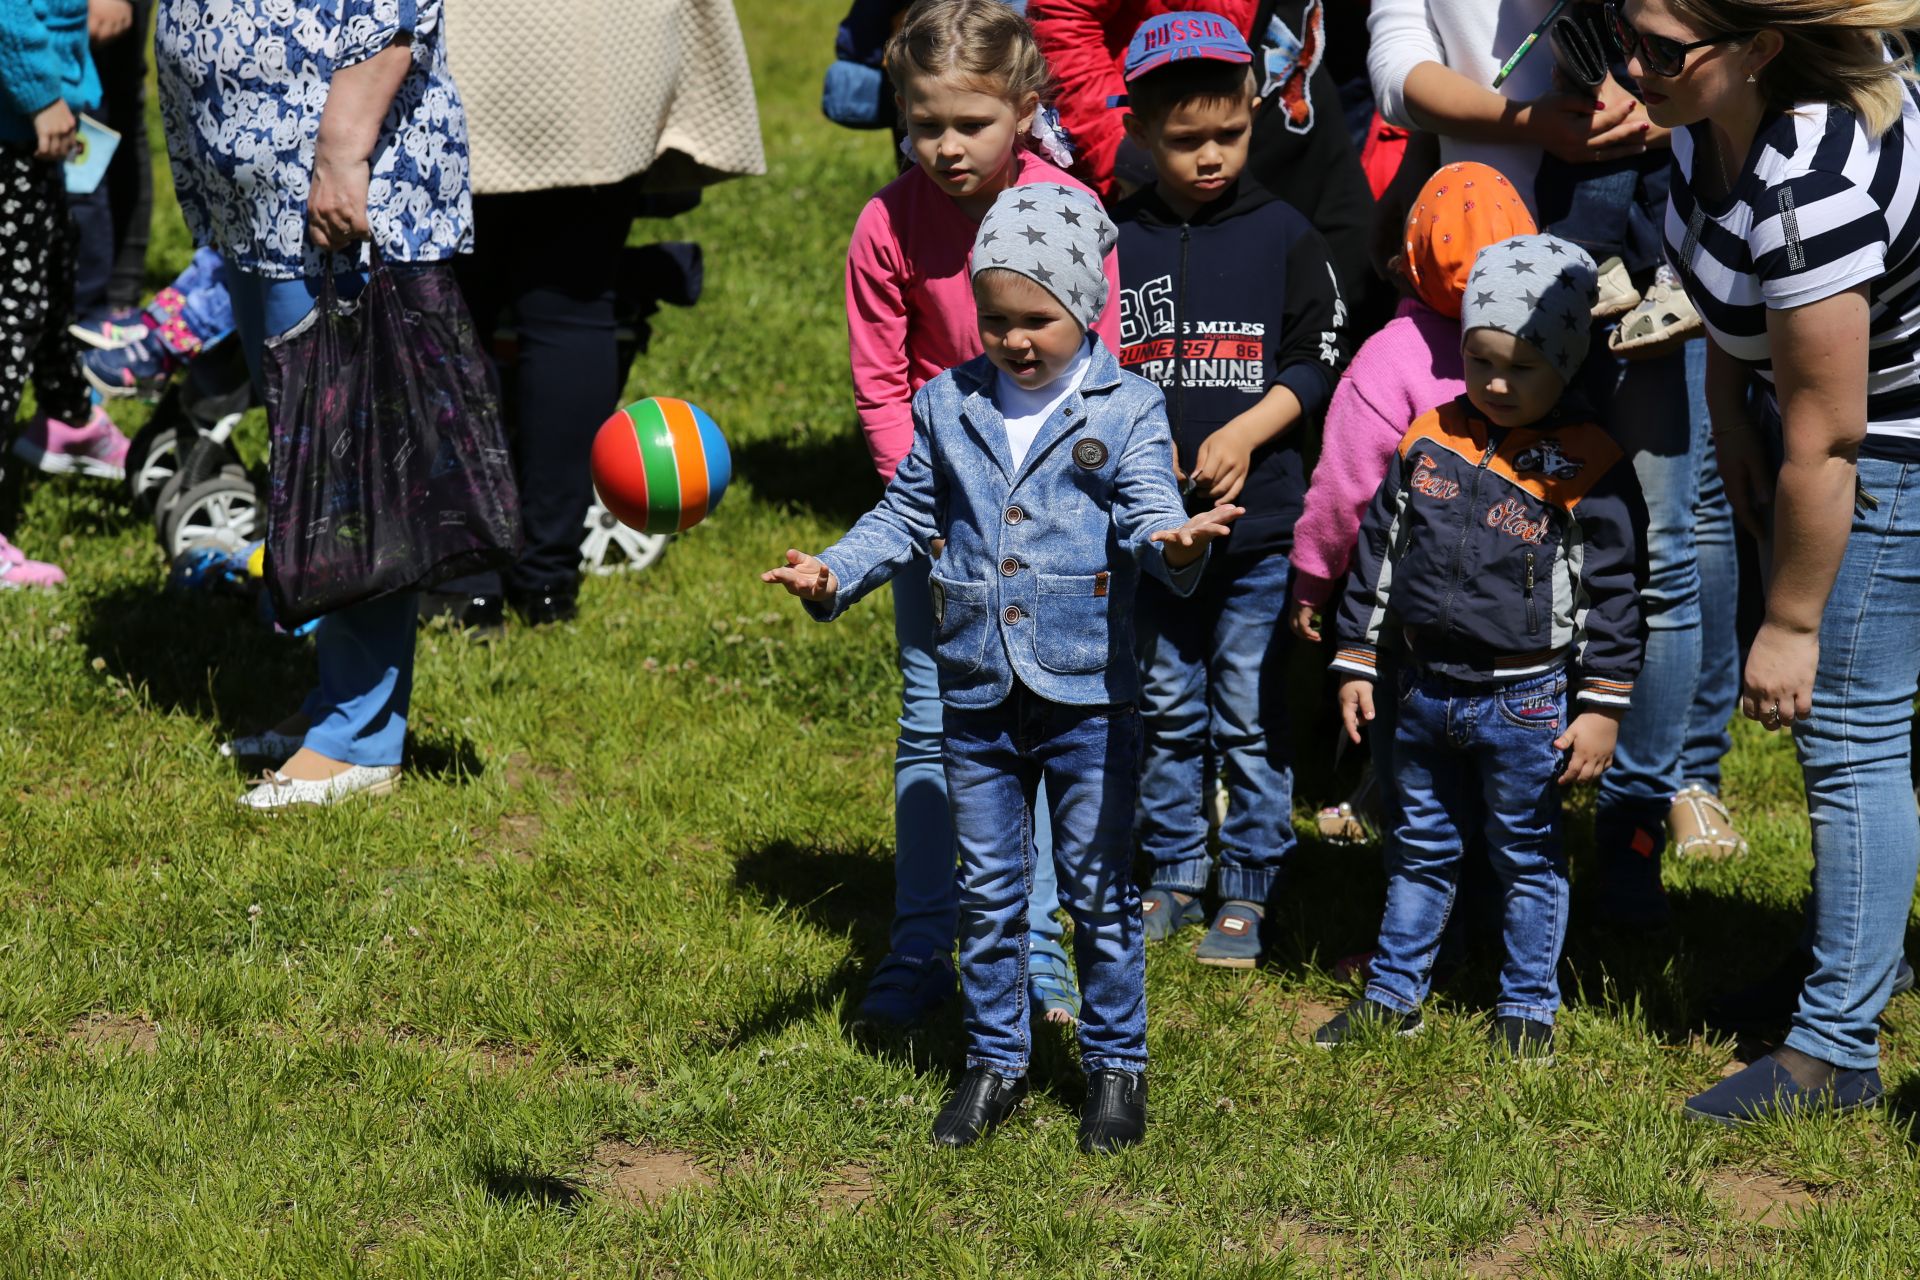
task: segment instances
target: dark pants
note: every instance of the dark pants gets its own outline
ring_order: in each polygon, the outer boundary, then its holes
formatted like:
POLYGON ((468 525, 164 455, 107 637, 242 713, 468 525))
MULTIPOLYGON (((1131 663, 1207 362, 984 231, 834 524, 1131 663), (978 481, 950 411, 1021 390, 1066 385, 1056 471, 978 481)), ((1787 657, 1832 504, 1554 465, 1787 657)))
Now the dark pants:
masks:
POLYGON ((121 142, 98 189, 72 200, 72 213, 80 234, 75 268, 74 313, 83 322, 97 321, 136 305, 142 298, 152 209, 152 179, 145 113, 146 52, 150 35, 153 0, 134 0, 133 27, 119 39, 91 50, 103 87, 102 105, 95 118, 121 135, 121 142))
MULTIPOLYGON (((460 260, 460 281, 483 341, 510 310, 518 329, 518 356, 505 409, 515 431, 514 448, 525 538, 523 558, 507 573, 506 585, 519 592, 571 586, 577 579, 584 519, 592 499, 589 460, 594 431, 617 408, 621 390, 616 348, 615 291, 619 260, 639 200, 631 182, 606 186, 475 197, 475 253, 460 260)), ((442 585, 440 591, 457 594, 500 594, 499 575, 477 575, 442 585)))

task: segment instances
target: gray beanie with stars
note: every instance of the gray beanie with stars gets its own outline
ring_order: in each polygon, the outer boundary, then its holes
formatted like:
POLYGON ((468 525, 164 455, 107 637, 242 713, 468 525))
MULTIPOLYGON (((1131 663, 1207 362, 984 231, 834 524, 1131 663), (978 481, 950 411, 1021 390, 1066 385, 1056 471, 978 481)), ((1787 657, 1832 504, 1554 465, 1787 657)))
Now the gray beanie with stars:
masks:
POLYGON ((974 243, 971 274, 1000 267, 1034 280, 1056 298, 1089 332, 1106 306, 1109 288, 1102 262, 1117 240, 1117 229, 1099 205, 1086 193, 1055 183, 1038 183, 1009 188, 1000 194, 981 222, 974 243))
POLYGON ((1461 309, 1462 336, 1474 328, 1489 328, 1519 337, 1541 351, 1564 380, 1570 380, 1588 353, 1591 310, 1597 300, 1598 271, 1591 257, 1577 245, 1550 234, 1518 235, 1483 248, 1477 255, 1467 281, 1461 309))

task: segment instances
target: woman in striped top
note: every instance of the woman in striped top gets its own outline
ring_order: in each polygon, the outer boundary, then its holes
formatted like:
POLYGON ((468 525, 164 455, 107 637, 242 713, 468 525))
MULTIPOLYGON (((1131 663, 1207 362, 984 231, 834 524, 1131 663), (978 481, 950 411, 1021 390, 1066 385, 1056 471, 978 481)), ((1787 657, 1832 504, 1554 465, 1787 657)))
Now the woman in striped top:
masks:
POLYGON ((1914 0, 1613 0, 1613 22, 1654 122, 1675 129, 1667 249, 1711 337, 1708 395, 1717 447, 1737 512, 1758 533, 1772 525, 1772 571, 1766 617, 1746 662, 1742 708, 1769 730, 1793 725, 1812 817, 1815 884, 1810 910, 1811 969, 1783 1047, 1687 1103, 1690 1114, 1729 1123, 1807 1105, 1856 1107, 1879 1101, 1877 1018, 1891 994, 1920 853, 1920 824, 1909 788, 1908 737, 1920 660, 1920 425, 1920 113, 1901 29, 1920 23, 1914 0), (1783 457, 1776 482, 1745 392, 1758 374, 1760 417, 1778 422, 1783 457))

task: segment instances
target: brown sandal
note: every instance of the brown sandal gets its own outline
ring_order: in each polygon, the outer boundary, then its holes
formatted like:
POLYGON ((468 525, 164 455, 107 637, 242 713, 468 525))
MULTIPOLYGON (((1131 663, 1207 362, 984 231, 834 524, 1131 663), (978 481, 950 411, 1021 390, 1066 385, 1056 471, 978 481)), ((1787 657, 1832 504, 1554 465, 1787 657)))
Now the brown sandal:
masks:
POLYGON ((1750 850, 1747 841, 1734 829, 1728 809, 1718 796, 1697 784, 1690 784, 1674 796, 1667 823, 1678 856, 1717 859, 1744 855, 1750 850))

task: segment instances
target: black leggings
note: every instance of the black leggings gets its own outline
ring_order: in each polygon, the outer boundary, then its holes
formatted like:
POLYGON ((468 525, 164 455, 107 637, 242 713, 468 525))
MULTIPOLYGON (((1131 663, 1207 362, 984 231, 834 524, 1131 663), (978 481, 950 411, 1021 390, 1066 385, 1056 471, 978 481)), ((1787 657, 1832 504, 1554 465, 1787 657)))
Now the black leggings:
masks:
MULTIPOLYGON (((618 406, 621 389, 616 349, 615 286, 621 253, 637 207, 636 187, 632 183, 475 197, 476 251, 459 262, 459 277, 483 341, 488 339, 505 311, 512 311, 518 328, 518 358, 506 413, 516 429, 514 449, 526 543, 522 559, 506 574, 508 587, 529 592, 572 585, 577 578, 584 519, 592 498, 589 459, 594 431, 618 406)), ((487 574, 443 585, 442 592, 498 595, 502 583, 487 574)))
POLYGON ((39 412, 78 425, 88 420, 89 389, 80 368, 78 344, 71 336, 75 239, 69 215, 63 164, 34 159, 31 145, 0 143, 0 436, 10 432, 27 382, 33 382, 39 412))

